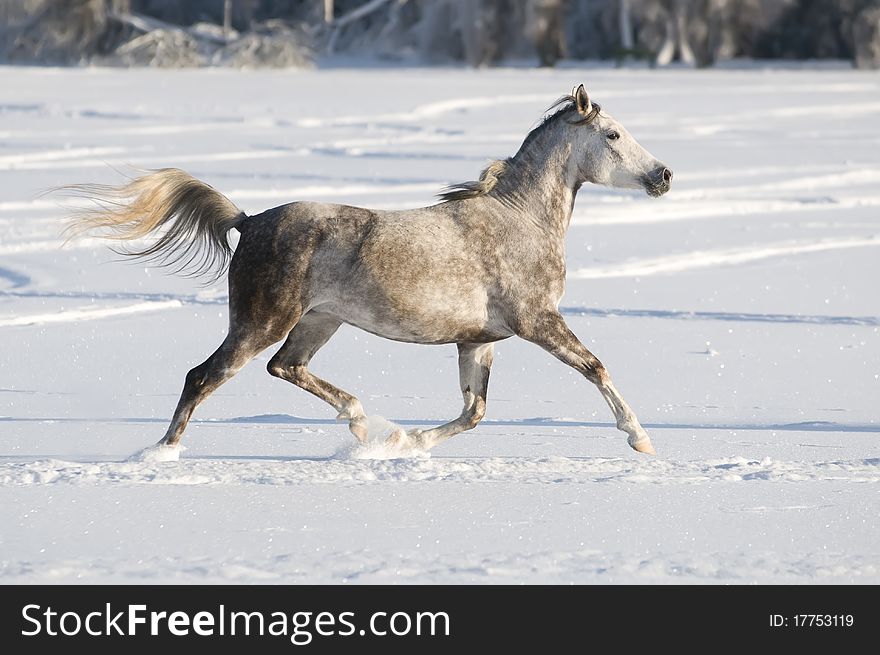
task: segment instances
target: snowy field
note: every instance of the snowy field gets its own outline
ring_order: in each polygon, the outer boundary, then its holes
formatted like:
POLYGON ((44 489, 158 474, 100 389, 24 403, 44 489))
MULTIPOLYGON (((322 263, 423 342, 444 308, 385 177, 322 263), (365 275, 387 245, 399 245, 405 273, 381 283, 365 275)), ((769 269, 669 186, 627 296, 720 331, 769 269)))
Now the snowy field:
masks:
MULTIPOLYGON (((328 70, 321 72, 139 71, 0 68, 0 578, 2 582, 630 583, 880 583, 880 451, 880 75, 842 70, 807 71, 421 70, 328 70), (580 82, 650 150, 676 172, 672 191, 662 199, 586 186, 580 193, 568 239, 569 282, 562 309, 571 327, 601 359, 653 438, 657 458, 630 451, 596 389, 546 353, 516 338, 498 344, 485 422, 419 458, 366 460, 351 450, 352 438, 327 405, 265 372, 268 350, 196 411, 180 462, 150 464, 124 460, 162 436, 188 369, 203 360, 222 340, 227 320, 225 285, 205 287, 140 264, 120 263, 101 243, 86 240, 59 249, 63 210, 39 191, 68 182, 120 182, 112 167, 180 167, 215 186, 250 213, 301 198, 389 208, 425 205, 448 182, 473 179, 488 159, 511 155, 546 106, 580 82)), ((405 346, 344 327, 312 363, 316 373, 361 397, 367 411, 409 426, 430 426, 459 415, 455 347, 405 346)))

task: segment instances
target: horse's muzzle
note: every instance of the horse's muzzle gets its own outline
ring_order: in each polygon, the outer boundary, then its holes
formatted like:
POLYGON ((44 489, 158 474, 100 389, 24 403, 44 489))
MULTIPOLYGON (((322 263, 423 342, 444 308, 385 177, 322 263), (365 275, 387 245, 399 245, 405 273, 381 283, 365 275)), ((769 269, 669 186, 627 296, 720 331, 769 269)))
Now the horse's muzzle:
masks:
POLYGON ((646 175, 644 179, 645 189, 648 194, 653 197, 658 197, 666 193, 670 188, 673 175, 672 171, 664 166, 661 166, 650 173, 646 175))

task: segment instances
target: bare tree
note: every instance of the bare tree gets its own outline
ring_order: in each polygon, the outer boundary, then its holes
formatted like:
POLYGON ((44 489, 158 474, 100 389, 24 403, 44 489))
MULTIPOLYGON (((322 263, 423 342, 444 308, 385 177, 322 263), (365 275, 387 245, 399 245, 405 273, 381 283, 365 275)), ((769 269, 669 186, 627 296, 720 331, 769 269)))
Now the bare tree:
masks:
MULTIPOLYGON (((219 48, 247 38, 249 46, 239 42, 237 62, 259 61, 265 66, 280 46, 281 32, 305 49, 307 43, 322 42, 330 49, 396 58, 421 54, 424 60, 464 61, 473 66, 491 65, 504 58, 537 56, 541 65, 550 66, 564 56, 608 58, 647 57, 662 65, 678 60, 686 64, 710 65, 717 60, 737 56, 769 58, 850 58, 860 67, 880 66, 880 0, 187 0, 0 0, 0 55, 6 61, 65 63, 89 62, 116 53, 122 45, 158 29, 165 30, 130 46, 123 64, 205 65, 230 61, 226 56, 217 61, 214 46, 202 47, 203 40, 215 39, 219 48), (188 26, 208 19, 215 29, 188 26)), ((279 60, 294 61, 297 53, 284 51, 279 60)))
POLYGON ((478 67, 485 66, 497 60, 501 52, 501 45, 496 38, 496 28, 499 22, 498 9, 496 0, 457 0, 455 7, 460 23, 460 27, 465 59, 471 66, 478 67))
POLYGON ((527 22, 527 29, 530 33, 541 66, 548 67, 554 66, 557 61, 566 55, 565 30, 565 15, 566 3, 562 0, 532 0, 528 3, 527 22))
POLYGON ((678 59, 684 63, 691 65, 696 64, 696 58, 690 45, 688 34, 688 14, 689 4, 688 0, 664 0, 661 4, 666 11, 665 30, 666 35, 663 45, 657 55, 655 61, 658 65, 666 65, 675 60, 677 55, 678 59))
POLYGON ((631 52, 634 47, 631 8, 630 0, 619 0, 619 23, 621 47, 626 51, 631 52))
POLYGON ((872 69, 880 69, 880 6, 867 6, 858 13, 853 22, 854 62, 857 68, 872 69))
POLYGON ((228 38, 231 32, 232 22, 232 0, 224 0, 223 23, 223 29, 224 35, 228 38))

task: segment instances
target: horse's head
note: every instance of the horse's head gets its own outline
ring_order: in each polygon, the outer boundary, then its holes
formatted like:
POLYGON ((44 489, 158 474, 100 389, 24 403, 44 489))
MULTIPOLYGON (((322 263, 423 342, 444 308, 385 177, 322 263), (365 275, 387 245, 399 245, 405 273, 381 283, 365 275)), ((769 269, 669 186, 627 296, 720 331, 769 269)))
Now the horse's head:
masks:
POLYGON ((582 181, 613 187, 643 189, 652 197, 658 197, 669 191, 673 175, 672 171, 640 145, 620 123, 602 111, 598 105, 592 103, 582 84, 572 93, 575 108, 581 119, 574 121, 572 144, 582 181))

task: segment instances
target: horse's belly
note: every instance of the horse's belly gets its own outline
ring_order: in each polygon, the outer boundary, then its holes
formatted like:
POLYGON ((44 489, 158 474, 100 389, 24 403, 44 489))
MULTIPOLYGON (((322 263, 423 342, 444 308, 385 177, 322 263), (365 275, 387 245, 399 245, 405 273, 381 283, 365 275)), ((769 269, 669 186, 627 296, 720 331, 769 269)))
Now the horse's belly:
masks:
POLYGON ((493 316, 486 306, 473 308, 460 304, 456 307, 447 305, 426 306, 417 311, 400 311, 400 308, 386 303, 375 303, 370 306, 350 302, 342 304, 333 303, 332 307, 321 306, 320 311, 331 313, 344 322, 387 339, 412 343, 434 344, 468 342, 491 342, 509 337, 513 334, 498 317, 493 316))

